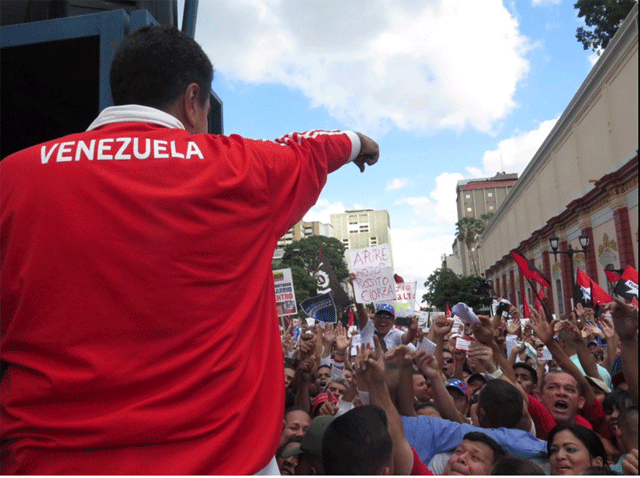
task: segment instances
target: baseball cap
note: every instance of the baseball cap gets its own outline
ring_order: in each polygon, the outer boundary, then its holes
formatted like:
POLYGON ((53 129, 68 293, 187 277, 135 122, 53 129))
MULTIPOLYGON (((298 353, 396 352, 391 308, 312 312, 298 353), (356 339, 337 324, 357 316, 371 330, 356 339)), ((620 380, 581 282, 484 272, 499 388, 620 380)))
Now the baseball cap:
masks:
POLYGON ((387 303, 381 303, 376 305, 376 314, 380 312, 387 312, 391 314, 391 315, 395 317, 395 310, 393 306, 387 303))
POLYGON ((593 377, 589 376, 586 376, 587 381, 589 381, 602 390, 606 393, 611 393, 611 390, 604 381, 598 378, 593 377))
POLYGON ((282 453, 282 457, 284 458, 305 453, 312 454, 321 457, 322 455, 322 440, 325 430, 334 418, 333 416, 327 415, 322 415, 313 419, 306 432, 299 446, 288 449, 282 453))
MULTIPOLYGON (((328 401, 329 399, 328 393, 319 393, 314 399, 312 403, 312 410, 314 410, 320 405, 328 401)), ((338 400, 334 395, 333 397, 333 402, 337 404, 338 400)))
POLYGON ((446 384, 446 388, 452 388, 457 390, 461 392, 466 396, 467 394, 467 386, 464 381, 455 378, 449 379, 446 384))

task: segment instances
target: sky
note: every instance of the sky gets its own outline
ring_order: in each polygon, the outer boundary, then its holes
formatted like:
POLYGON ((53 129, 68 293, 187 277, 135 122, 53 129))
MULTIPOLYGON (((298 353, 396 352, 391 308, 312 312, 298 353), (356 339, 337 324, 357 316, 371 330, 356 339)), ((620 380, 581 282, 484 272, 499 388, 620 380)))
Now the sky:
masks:
MULTIPOLYGON (((455 187, 459 180, 492 176, 501 171, 521 174, 598 59, 575 39, 575 30, 584 24, 573 7, 574 0, 207 0, 199 2, 195 36, 215 66, 213 89, 223 102, 224 134, 238 134, 251 138, 274 139, 295 130, 336 129, 359 131, 373 138, 380 145, 380 161, 361 174, 355 165, 347 165, 331 175, 317 203, 304 218, 329 223, 329 215, 351 209, 369 208, 389 211, 394 270, 407 281, 418 281, 418 298, 425 292, 424 280, 441 265, 441 255, 451 253, 457 219, 455 187)), ((180 26, 184 0, 178 2, 180 26)))

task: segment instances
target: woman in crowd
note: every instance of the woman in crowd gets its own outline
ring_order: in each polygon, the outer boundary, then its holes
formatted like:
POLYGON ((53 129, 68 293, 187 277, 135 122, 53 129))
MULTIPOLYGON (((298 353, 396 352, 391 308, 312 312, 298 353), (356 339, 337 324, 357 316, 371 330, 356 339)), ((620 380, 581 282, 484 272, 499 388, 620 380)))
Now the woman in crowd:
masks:
POLYGON ((595 432, 579 425, 571 424, 557 425, 549 434, 547 445, 552 475, 579 475, 594 467, 607 467, 606 452, 603 444, 595 432))

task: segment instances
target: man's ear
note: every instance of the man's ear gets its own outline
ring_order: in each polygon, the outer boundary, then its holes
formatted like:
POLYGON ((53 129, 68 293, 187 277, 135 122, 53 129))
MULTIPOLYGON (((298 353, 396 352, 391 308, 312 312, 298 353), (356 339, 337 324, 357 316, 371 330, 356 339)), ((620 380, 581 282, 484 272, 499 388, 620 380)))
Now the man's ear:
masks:
POLYGON ((187 124, 185 124, 186 129, 192 133, 196 133, 197 113, 199 104, 200 86, 196 83, 190 83, 184 91, 183 102, 183 111, 187 124))
POLYGON ((582 409, 584 406, 586 402, 586 398, 584 396, 580 396, 578 400, 578 409, 582 409))
POLYGON ((599 457, 599 456, 592 459, 592 463, 591 463, 593 467, 602 467, 604 466, 604 462, 602 458, 602 457, 599 457))

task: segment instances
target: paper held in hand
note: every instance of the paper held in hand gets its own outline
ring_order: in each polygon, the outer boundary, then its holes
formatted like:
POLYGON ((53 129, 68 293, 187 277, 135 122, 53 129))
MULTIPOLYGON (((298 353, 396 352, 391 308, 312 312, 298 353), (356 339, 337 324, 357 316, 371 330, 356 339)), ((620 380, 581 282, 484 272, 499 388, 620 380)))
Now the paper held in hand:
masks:
POLYGON ((349 270, 357 275, 354 284, 355 300, 359 303, 378 303, 391 301, 396 298, 396 287, 393 275, 393 268, 391 254, 388 244, 385 243, 378 246, 349 250, 348 255, 349 270))

